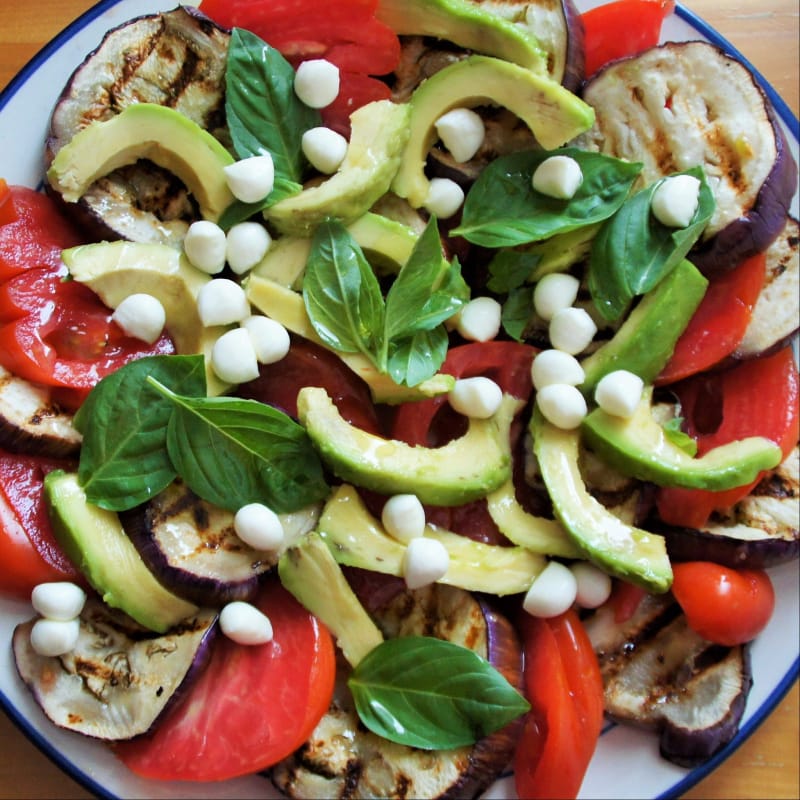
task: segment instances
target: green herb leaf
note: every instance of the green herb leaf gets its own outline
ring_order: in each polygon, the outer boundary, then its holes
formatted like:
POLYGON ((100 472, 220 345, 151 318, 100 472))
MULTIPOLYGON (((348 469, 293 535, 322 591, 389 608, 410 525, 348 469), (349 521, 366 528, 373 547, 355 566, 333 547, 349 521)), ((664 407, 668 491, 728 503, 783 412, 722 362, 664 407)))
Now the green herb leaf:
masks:
POLYGON ((169 485, 177 474, 166 450, 167 426, 172 410, 172 404, 146 380, 151 377, 179 392, 203 396, 206 392, 204 360, 202 356, 155 356, 139 359, 121 368, 99 382, 76 414, 75 425, 83 436, 78 473, 79 480, 90 502, 108 510, 123 511, 145 502, 169 485))
POLYGON ((449 342, 447 331, 443 326, 439 326, 430 331, 421 331, 408 338, 402 340, 392 346, 388 363, 388 373, 396 383, 414 386, 433 376, 438 370, 446 356, 449 342))
POLYGON ((237 200, 225 209, 220 218, 218 224, 223 230, 227 231, 236 224, 247 220, 265 210, 279 201, 297 194, 302 190, 302 185, 278 176, 275 181, 272 192, 263 201, 252 203, 247 203, 237 200))
POLYGON ((494 667, 471 650, 447 641, 428 637, 410 636, 389 639, 371 651, 358 665, 348 681, 361 720, 371 731, 393 742, 426 749, 448 749, 471 744, 502 727, 528 710, 529 704, 494 667))
POLYGON ((662 425, 667 439, 692 457, 696 456, 697 452, 697 444, 696 440, 682 430, 683 417, 675 417, 662 425))
POLYGON ((534 310, 533 305, 533 287, 525 286, 510 291, 502 307, 501 318, 501 323, 506 333, 512 338, 520 342, 524 341, 524 335, 534 310))
POLYGON ((486 287, 491 291, 497 293, 504 293, 520 287, 529 279, 540 262, 541 258, 538 254, 528 253, 511 249, 499 251, 492 259, 488 266, 490 277, 486 287))
POLYGON ((464 206, 461 225, 450 233, 455 236, 462 236, 472 243, 491 248, 509 247, 545 239, 605 220, 615 213, 624 201, 643 164, 625 162, 602 154, 564 148, 556 151, 535 151, 511 154, 497 159, 484 170, 468 193, 464 206), (555 154, 567 155, 579 162, 584 180, 571 200, 559 200, 535 191, 532 186, 532 174, 544 159, 555 154))

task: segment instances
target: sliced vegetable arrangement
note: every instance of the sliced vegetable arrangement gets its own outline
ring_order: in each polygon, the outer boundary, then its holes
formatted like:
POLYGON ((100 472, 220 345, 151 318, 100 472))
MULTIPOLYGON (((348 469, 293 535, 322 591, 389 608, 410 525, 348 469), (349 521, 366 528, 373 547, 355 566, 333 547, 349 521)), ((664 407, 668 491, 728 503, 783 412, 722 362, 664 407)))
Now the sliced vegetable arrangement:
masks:
POLYGON ((20 677, 55 725, 105 741, 127 768, 147 779, 208 782, 263 772, 284 797, 478 797, 510 766, 518 797, 577 797, 607 718, 656 731, 663 758, 686 767, 705 762, 735 737, 751 685, 748 645, 767 627, 776 601, 768 569, 798 558, 798 371, 792 347, 797 325, 797 222, 790 214, 798 170, 770 104, 745 66, 706 42, 657 44, 670 2, 619 0, 581 15, 571 3, 484 4, 472 1, 208 1, 124 22, 111 31, 70 78, 52 116, 43 193, 0 180, 0 539, 4 592, 32 603, 37 616, 18 626, 11 646, 20 677), (103 72, 110 55, 145 46, 183 77, 157 75, 131 55, 123 72, 103 72))

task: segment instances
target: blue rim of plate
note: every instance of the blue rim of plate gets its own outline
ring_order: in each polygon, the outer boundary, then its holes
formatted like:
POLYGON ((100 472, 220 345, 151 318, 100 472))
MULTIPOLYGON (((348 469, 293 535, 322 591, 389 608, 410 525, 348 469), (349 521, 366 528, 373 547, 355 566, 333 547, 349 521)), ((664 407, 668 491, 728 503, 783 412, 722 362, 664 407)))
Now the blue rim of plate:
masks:
MULTIPOLYGON (((738 732, 734 739, 714 756, 703 764, 693 769, 667 791, 657 796, 656 800, 666 800, 679 797, 716 769, 746 741, 772 712, 800 677, 800 657, 798 657, 783 678, 738 732)), ((697 15, 679 3, 676 3, 675 14, 711 42, 745 64, 754 75, 780 118, 796 140, 800 140, 800 122, 783 99, 764 77, 742 53, 697 15)), ((48 739, 33 728, 4 693, 0 692, 0 705, 6 714, 29 740, 48 758, 81 786, 104 800, 119 800, 119 798, 84 772, 59 751, 48 739)), ((101 14, 118 4, 122 0, 101 0, 60 32, 26 63, 0 94, 0 112, 14 95, 52 54, 101 14)))

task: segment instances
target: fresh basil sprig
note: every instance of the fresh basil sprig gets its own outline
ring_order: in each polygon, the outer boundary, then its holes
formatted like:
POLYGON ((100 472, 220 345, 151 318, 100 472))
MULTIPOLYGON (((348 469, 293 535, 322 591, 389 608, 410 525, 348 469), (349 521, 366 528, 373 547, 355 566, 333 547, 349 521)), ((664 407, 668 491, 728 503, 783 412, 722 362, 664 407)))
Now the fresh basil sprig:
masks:
POLYGON ((379 372, 390 375, 395 382, 413 387, 436 372, 446 355, 447 335, 442 323, 459 310, 469 296, 469 288, 462 278, 458 261, 448 262, 443 256, 435 218, 432 218, 419 238, 407 262, 399 272, 384 299, 380 284, 362 250, 345 227, 335 220, 329 220, 319 226, 314 235, 303 281, 303 294, 306 311, 316 332, 328 346, 345 353, 361 353, 371 361, 379 372))
POLYGON ((394 742, 423 749, 447 749, 472 744, 528 711, 529 703, 491 664, 473 651, 445 640, 420 635, 388 639, 372 650, 357 666, 348 681, 360 719, 371 731, 394 742))
POLYGON ((714 195, 707 182, 702 167, 695 167, 679 174, 693 175, 701 181, 698 207, 689 225, 684 228, 671 228, 660 223, 651 212, 651 203, 653 195, 664 178, 632 196, 611 219, 605 222, 593 241, 590 259, 588 285, 594 302, 599 312, 608 320, 616 320, 622 315, 632 299, 651 290, 683 259, 702 234, 715 209, 714 195))
POLYGON ((605 220, 617 211, 624 201, 642 168, 642 164, 626 162, 601 154, 569 148, 553 151, 527 151, 498 158, 483 171, 469 192, 464 205, 461 224, 452 231, 452 235, 462 236, 472 243, 491 248, 510 247, 541 240, 605 220), (559 200, 533 190, 532 175, 545 158, 557 154, 570 156, 579 163, 584 179, 571 200, 559 200))

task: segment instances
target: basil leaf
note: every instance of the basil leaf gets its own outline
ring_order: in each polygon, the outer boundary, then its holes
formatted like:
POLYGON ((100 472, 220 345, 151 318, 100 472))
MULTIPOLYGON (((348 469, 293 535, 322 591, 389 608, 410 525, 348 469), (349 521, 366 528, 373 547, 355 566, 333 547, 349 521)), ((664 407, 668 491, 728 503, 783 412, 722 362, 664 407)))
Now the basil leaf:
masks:
POLYGON ((414 386, 433 376, 438 370, 446 357, 449 341, 448 335, 444 326, 438 326, 432 330, 419 332, 391 346, 388 364, 388 373, 396 383, 414 386))
POLYGON ((204 360, 202 356, 154 356, 137 360, 119 369, 99 382, 76 414, 75 425, 83 436, 78 472, 78 478, 90 502, 108 510, 124 511, 146 501, 169 485, 177 474, 166 451, 166 429, 173 407, 146 379, 152 377, 176 391, 202 396, 206 393, 204 360))
POLYGON ((681 426, 684 418, 676 417, 661 425, 668 440, 692 457, 696 456, 697 452, 697 441, 688 434, 682 430, 681 426))
POLYGON ((409 636, 389 639, 372 650, 357 666, 348 681, 361 721, 373 732, 396 743, 427 749, 447 749, 472 744, 528 711, 529 704, 492 665, 471 650, 447 641, 429 637, 409 636))
POLYGON ((541 260, 541 255, 509 249, 499 251, 490 262, 488 266, 490 277, 486 287, 491 291, 497 293, 508 292, 521 286, 527 281, 541 260))
POLYGON ((219 226, 226 231, 235 225, 246 220, 270 207, 281 200, 298 194, 302 189, 302 185, 277 176, 271 193, 263 201, 252 203, 246 203, 242 201, 236 200, 224 210, 218 222, 219 226))
POLYGON ((270 153, 274 161, 276 181, 282 179, 300 185, 307 162, 302 152, 301 141, 304 132, 321 124, 319 112, 303 104, 294 93, 295 71, 280 53, 251 32, 235 27, 232 32, 228 51, 226 75, 226 116, 234 148, 240 158, 270 153))
POLYGON ((658 181, 631 197, 615 215, 603 225, 593 241, 590 259, 588 284, 595 306, 606 319, 617 320, 634 297, 648 292, 682 261, 704 230, 715 209, 715 200, 701 167, 696 167, 681 173, 696 176, 701 181, 698 207, 689 226, 679 229, 668 227, 659 222, 651 212, 652 196, 662 181, 658 181))
POLYGON ((533 313, 533 287, 523 286, 509 292, 508 296, 502 307, 501 316, 501 323, 506 333, 512 338, 519 342, 524 341, 526 329, 533 313))
POLYGON ((263 403, 231 397, 195 398, 177 395, 163 387, 157 387, 172 404, 172 412, 167 429, 167 450, 178 474, 194 493, 214 505, 234 511, 249 503, 262 502, 278 513, 289 513, 321 499, 328 493, 319 459, 304 428, 282 412, 263 403))
POLYGON ((491 248, 509 247, 545 239, 602 221, 614 214, 624 201, 643 164, 625 162, 602 154, 564 148, 556 151, 532 151, 513 154, 496 159, 481 174, 469 192, 464 205, 461 224, 450 233, 455 236, 462 236, 472 243, 491 248), (533 173, 544 159, 555 154, 569 155, 579 163, 584 179, 572 199, 565 200, 549 197, 534 190, 532 184, 533 173))

